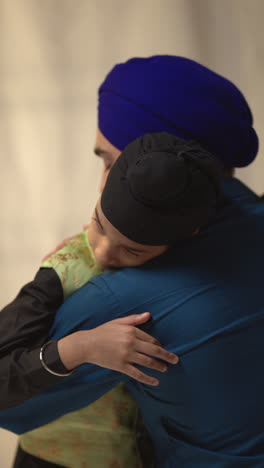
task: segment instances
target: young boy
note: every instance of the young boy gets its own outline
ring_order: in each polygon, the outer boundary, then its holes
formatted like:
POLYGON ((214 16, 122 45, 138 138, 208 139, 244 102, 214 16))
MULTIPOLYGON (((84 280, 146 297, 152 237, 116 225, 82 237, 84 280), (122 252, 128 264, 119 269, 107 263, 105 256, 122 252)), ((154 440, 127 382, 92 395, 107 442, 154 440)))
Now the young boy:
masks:
MULTIPOLYGON (((220 166, 214 157, 194 142, 188 142, 166 133, 145 135, 127 146, 112 168, 102 195, 96 206, 89 228, 73 238, 44 261, 40 268, 54 271, 54 286, 49 282, 49 289, 59 289, 57 296, 62 301, 104 269, 111 269, 123 267, 137 267, 164 253, 175 244, 198 234, 215 210, 219 193, 220 166)), ((141 428, 141 422, 136 405, 122 384, 88 407, 65 416, 48 425, 24 434, 19 441, 24 451, 41 459, 64 466, 75 468, 82 467, 119 467, 134 468, 151 465, 151 461, 143 461, 137 447, 137 438, 141 428), (85 441, 81 440, 84 424, 87 429, 85 441)), ((47 343, 41 353, 42 363, 48 372, 55 372, 46 365, 46 352, 51 344, 47 343)), ((144 366, 144 357, 140 354, 136 364, 144 366)), ((163 371, 167 367, 163 362, 163 371)))

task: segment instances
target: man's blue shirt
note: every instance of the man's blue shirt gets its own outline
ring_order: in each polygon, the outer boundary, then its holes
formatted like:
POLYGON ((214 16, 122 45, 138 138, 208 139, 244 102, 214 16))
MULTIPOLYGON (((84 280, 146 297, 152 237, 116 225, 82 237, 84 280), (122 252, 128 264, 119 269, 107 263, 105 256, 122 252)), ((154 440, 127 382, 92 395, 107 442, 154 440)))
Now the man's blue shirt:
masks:
POLYGON ((264 363, 264 308, 263 283, 264 204, 256 195, 236 179, 228 179, 223 182, 224 199, 212 223, 202 233, 142 267, 105 273, 95 278, 66 301, 59 311, 51 335, 51 339, 56 339, 75 330, 95 327, 107 321, 134 313, 151 312, 153 318, 144 329, 160 340, 165 348, 180 355, 180 363, 170 367, 165 374, 147 370, 147 373, 157 376, 161 382, 158 387, 147 386, 117 372, 87 364, 82 366, 71 376, 41 396, 35 397, 16 408, 0 412, 0 422, 2 426, 21 432, 46 423, 65 413, 86 405, 98 398, 119 382, 124 381, 138 403, 146 426, 152 438, 156 450, 157 466, 164 468, 176 467, 219 468, 257 468, 264 467, 264 363))

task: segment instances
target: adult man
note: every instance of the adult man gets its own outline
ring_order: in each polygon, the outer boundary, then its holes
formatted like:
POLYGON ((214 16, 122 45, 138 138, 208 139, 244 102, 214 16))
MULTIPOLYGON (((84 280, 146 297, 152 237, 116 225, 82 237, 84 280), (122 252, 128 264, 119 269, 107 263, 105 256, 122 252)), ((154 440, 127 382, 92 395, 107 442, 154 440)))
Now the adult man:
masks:
MULTIPOLYGON (((256 195, 235 179, 227 178, 223 183, 223 197, 216 217, 206 230, 141 269, 126 269, 111 273, 104 273, 69 299, 59 312, 52 333, 52 339, 57 339, 77 329, 95 328, 110 319, 149 310, 153 317, 148 329, 168 350, 180 355, 180 365, 169 368, 162 376, 158 387, 147 387, 119 373, 89 365, 74 372, 71 377, 42 397, 36 398, 25 407, 32 420, 37 418, 40 424, 92 402, 119 382, 124 381, 140 407, 147 428, 154 444, 157 466, 164 468, 180 466, 189 467, 264 467, 264 411, 262 402, 264 389, 263 364, 264 300, 262 296, 262 249, 264 229, 264 207, 256 195), (57 393, 61 399, 53 403, 57 393), (45 410, 40 413, 40 403, 45 410), (52 406, 52 415, 47 413, 52 406)), ((187 139, 194 138, 217 156, 227 168, 245 166, 254 159, 257 149, 257 139, 253 129, 250 111, 242 95, 232 84, 192 61, 175 57, 154 57, 149 59, 136 59, 116 67, 109 75, 100 89, 99 128, 96 151, 105 161, 105 178, 112 163, 129 140, 149 131, 169 131, 187 139)), ((74 349, 69 357, 67 342, 74 343, 78 336, 72 335, 59 341, 60 356, 67 369, 84 361, 74 349)))

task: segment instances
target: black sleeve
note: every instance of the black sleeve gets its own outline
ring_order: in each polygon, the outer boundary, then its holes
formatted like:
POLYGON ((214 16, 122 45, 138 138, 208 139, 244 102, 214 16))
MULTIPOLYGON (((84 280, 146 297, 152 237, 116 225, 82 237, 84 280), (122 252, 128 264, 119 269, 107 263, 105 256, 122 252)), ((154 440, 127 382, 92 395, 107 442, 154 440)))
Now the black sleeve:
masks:
MULTIPOLYGON (((47 372, 41 364, 39 356, 41 346, 48 341, 48 334, 54 318, 55 313, 63 302, 63 292, 59 278, 54 270, 50 268, 43 268, 38 271, 33 281, 23 287, 16 298, 0 312, 0 410, 15 406, 27 399, 43 391, 52 385, 57 383, 61 378, 47 372)), ((56 341, 47 346, 44 356, 45 362, 52 370, 63 373, 67 372, 59 357, 56 341)))

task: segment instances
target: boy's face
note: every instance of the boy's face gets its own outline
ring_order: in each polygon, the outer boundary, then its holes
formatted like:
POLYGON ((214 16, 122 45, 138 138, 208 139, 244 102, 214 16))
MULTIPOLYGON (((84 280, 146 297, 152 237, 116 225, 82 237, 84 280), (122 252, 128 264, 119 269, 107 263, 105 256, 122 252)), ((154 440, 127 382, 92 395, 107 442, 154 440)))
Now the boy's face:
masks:
POLYGON ((89 240, 94 252, 97 261, 103 269, 110 268, 133 267, 141 265, 155 257, 160 255, 166 251, 169 247, 164 245, 160 246, 153 246, 143 245, 130 240, 118 231, 107 219, 104 215, 101 209, 100 199, 96 206, 89 228, 89 240))

